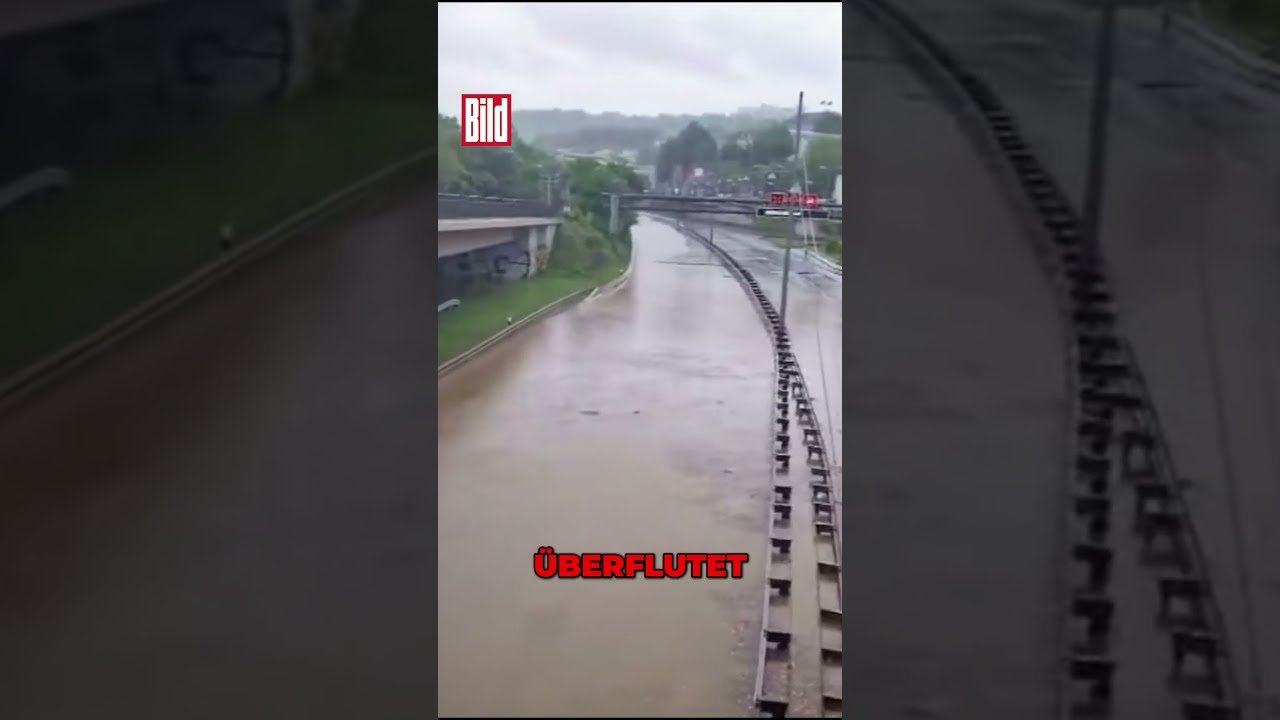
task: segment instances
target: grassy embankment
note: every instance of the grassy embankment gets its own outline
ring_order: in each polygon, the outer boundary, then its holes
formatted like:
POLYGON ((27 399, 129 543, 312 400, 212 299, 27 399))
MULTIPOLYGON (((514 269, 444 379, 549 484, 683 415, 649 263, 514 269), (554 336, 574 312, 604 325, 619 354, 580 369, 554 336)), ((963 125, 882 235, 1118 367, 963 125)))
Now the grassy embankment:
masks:
POLYGON ((390 163, 430 147, 432 66, 420 37, 432 24, 421 4, 409 0, 383 0, 371 3, 353 38, 348 69, 316 90, 278 104, 241 111, 222 121, 210 121, 155 140, 127 157, 72 169, 72 184, 65 192, 12 209, 0 218, 0 378, 4 378, 98 328, 219 256, 219 227, 233 222, 239 239, 247 238, 390 163))
MULTIPOLYGON (((821 222, 815 222, 818 247, 826 257, 837 263, 843 264, 842 251, 843 246, 841 232, 841 225, 837 223, 821 222)), ((794 232, 789 221, 778 218, 755 218, 756 229, 768 239, 781 247, 785 247, 786 242, 783 238, 794 238, 794 232)))
POLYGON ((503 283, 473 298, 465 298, 460 306, 440 314, 438 324, 438 362, 442 364, 469 350, 506 327, 508 317, 517 322, 556 300, 573 293, 600 285, 616 278, 625 269, 629 259, 630 247, 628 243, 612 242, 586 220, 575 216, 568 218, 559 231, 546 269, 532 278, 503 283))
MULTIPOLYGON (((1274 61, 1280 61, 1280 5, 1273 0, 1194 0, 1193 5, 1216 24, 1231 28, 1256 44, 1265 56, 1274 61)), ((1083 0, 1074 0, 1079 4, 1083 0)))
POLYGON ((1273 0, 1235 0, 1225 4, 1220 1, 1207 3, 1207 10, 1256 40, 1262 48, 1264 53, 1270 60, 1280 62, 1280 5, 1273 0))

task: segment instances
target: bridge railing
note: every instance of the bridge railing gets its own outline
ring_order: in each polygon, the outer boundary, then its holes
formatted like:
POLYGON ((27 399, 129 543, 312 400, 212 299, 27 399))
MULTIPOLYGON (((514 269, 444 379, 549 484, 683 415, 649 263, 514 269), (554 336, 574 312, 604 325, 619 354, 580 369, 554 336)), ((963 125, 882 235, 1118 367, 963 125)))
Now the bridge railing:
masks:
POLYGON ((523 198, 509 198, 438 193, 438 219, 504 218, 523 217, 557 217, 561 215, 561 208, 538 200, 523 198))
MULTIPOLYGON (((767 199, 757 198, 662 195, 658 194, 629 194, 619 194, 620 209, 633 210, 645 210, 653 212, 722 215, 756 215, 759 208, 764 207, 775 208, 767 199)), ((825 202, 812 210, 823 215, 831 221, 842 221, 842 205, 825 202)), ((781 210, 786 208, 776 207, 781 210)), ((791 207, 796 210, 801 208, 791 207)))

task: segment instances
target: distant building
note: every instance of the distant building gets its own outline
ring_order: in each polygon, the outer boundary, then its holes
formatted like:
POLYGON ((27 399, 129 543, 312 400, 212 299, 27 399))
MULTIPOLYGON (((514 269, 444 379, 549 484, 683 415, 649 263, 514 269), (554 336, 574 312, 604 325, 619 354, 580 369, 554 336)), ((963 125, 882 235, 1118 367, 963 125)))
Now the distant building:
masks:
POLYGON ((635 151, 626 150, 620 151, 605 149, 588 152, 564 148, 556 150, 557 157, 564 159, 590 159, 605 162, 625 162, 634 165, 637 155, 635 151))

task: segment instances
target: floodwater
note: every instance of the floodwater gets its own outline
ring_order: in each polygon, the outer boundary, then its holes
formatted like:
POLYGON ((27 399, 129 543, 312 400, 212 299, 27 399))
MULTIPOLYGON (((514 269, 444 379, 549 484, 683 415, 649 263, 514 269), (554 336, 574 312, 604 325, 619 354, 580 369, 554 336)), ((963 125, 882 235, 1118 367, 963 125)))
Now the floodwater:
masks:
MULTIPOLYGON (((1191 481, 1185 492, 1225 619, 1230 649, 1247 701, 1246 713, 1280 719, 1280 561, 1280 525, 1275 519, 1280 500, 1280 340, 1276 320, 1280 291, 1280 95, 1246 81, 1245 74, 1200 43, 1161 30, 1158 12, 1119 13, 1103 234, 1126 330, 1155 400, 1181 476, 1191 481)), ((960 4, 949 0, 912 0, 922 22, 986 78, 1009 105, 1043 161, 1077 199, 1083 190, 1096 22, 1092 14, 1064 3, 994 0, 960 4), (1026 39, 1016 47, 1006 41, 1012 36, 1026 39)))
MULTIPOLYGON (((785 319, 794 353, 807 386, 826 451, 835 510, 833 517, 838 531, 835 542, 843 540, 842 459, 843 396, 842 391, 842 311, 843 285, 840 276, 807 259, 804 250, 794 249, 791 256, 785 319)), ((840 697, 843 680, 840 663, 822 660, 822 647, 842 648, 842 629, 837 622, 821 619, 820 608, 841 610, 843 571, 838 579, 799 569, 817 567, 818 561, 840 562, 839 549, 810 530, 815 520, 811 505, 793 501, 791 575, 788 627, 792 630, 789 716, 815 716, 827 711, 819 705, 822 695, 840 697)), ((776 309, 781 307, 785 250, 751 230, 731 225, 718 225, 714 230, 699 228, 700 232, 740 261, 754 275, 776 309)), ((794 447, 800 447, 799 438, 793 434, 794 447)))
MULTIPOLYGON (((826 445, 832 454, 832 466, 838 470, 842 462, 840 455, 843 438, 843 339, 843 283, 840 277, 807 260, 803 249, 795 248, 792 253, 786 319, 794 352, 810 390, 826 445)), ((750 230, 728 226, 717 226, 714 231, 714 240, 753 272, 776 309, 780 307, 785 250, 750 230)), ((832 480, 839 493, 839 476, 832 480)))
POLYGON ((439 384, 439 713, 457 716, 739 716, 749 712, 759 639, 768 510, 773 364, 768 334, 745 292, 708 250, 663 224, 643 218, 633 230, 636 252, 633 276, 619 291, 592 299, 528 328, 443 378, 439 384), (545 544, 566 552, 748 552, 752 557, 741 580, 543 580, 533 574, 532 555, 545 544))
POLYGON ((432 333, 424 331, 430 298, 431 199, 415 194, 387 199, 306 233, 276 255, 238 273, 215 291, 109 353, 24 409, 0 419, 0 717, 27 720, 110 717, 137 720, 421 717, 428 711, 431 624, 421 617, 431 604, 430 537, 421 525, 431 492, 432 333))
POLYGON ((852 382, 847 391, 849 465, 846 568, 851 571, 845 608, 853 617, 845 662, 854 683, 844 705, 853 717, 1035 718, 1053 715, 1059 654, 1060 521, 1065 503, 1065 377, 1059 319, 1030 245, 979 157, 953 120, 862 19, 862 44, 845 70, 862 111, 846 116, 844 135, 859 163, 845 182, 846 279, 852 294, 848 319, 856 330, 848 345, 852 382))

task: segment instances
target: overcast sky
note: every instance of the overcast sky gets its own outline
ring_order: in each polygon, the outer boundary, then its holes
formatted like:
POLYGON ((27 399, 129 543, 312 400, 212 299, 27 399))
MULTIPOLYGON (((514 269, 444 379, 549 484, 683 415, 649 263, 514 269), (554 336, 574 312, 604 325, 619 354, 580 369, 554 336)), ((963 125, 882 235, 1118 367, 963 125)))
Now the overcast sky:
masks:
POLYGON ((794 105, 798 92, 804 90, 806 105, 828 99, 841 109, 841 3, 535 3, 513 4, 441 2, 439 6, 439 108, 445 115, 458 116, 461 93, 512 93, 514 109, 557 108, 637 114, 731 112, 743 106, 794 105))

